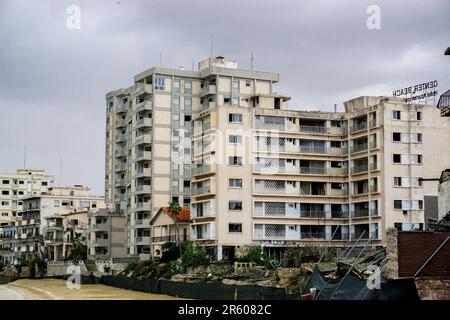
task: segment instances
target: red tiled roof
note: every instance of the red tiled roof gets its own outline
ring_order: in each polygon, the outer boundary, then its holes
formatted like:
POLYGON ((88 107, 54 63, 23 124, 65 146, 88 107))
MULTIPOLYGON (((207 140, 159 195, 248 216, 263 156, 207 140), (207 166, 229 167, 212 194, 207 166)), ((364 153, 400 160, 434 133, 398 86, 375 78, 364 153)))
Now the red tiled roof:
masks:
MULTIPOLYGON (((190 220, 190 209, 188 208, 182 208, 180 213, 178 215, 176 220, 179 222, 189 222, 190 220)), ((173 218, 170 213, 169 207, 165 207, 163 208, 165 212, 165 213, 172 217, 173 218)))

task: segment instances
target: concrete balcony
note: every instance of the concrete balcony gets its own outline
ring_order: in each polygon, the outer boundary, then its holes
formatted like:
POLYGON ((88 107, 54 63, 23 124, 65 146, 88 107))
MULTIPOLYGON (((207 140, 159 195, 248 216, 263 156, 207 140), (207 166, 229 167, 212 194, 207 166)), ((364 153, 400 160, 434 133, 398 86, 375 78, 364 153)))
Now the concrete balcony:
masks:
POLYGON ((109 247, 110 243, 110 239, 96 239, 92 241, 91 240, 91 245, 95 246, 96 247, 109 247))
POLYGON ((125 184, 125 180, 123 179, 116 179, 114 183, 115 187, 117 187, 124 186, 125 184))
POLYGON ((128 110, 129 106, 129 102, 125 103, 123 103, 116 106, 115 111, 117 113, 126 113, 128 110))
POLYGON ((204 87, 203 87, 201 92, 201 96, 203 97, 209 95, 215 95, 216 93, 216 85, 209 85, 204 87))
POLYGON ((151 237, 149 236, 137 236, 135 239, 135 244, 138 245, 150 245, 151 241, 151 237))
POLYGON ((331 176, 340 176, 347 175, 348 173, 348 169, 346 168, 328 168, 328 175, 331 176))
POLYGON ((139 84, 135 84, 131 91, 131 95, 134 96, 138 96, 145 93, 148 94, 154 93, 153 92, 153 87, 151 84, 137 83, 139 84))
POLYGON ((122 157, 126 157, 126 155, 127 155, 125 150, 115 150, 115 157, 119 158, 122 157))
POLYGON ((368 170, 368 165, 366 164, 364 165, 357 165, 353 167, 352 167, 350 172, 353 174, 357 174, 367 172, 368 170))
POLYGON ((152 190, 151 185, 137 185, 135 193, 138 194, 151 194, 152 190))
POLYGON ((123 143, 127 141, 127 136, 124 134, 119 134, 115 136, 115 142, 118 143, 123 143))
POLYGON ((153 123, 152 118, 144 118, 142 119, 138 119, 136 123, 136 128, 152 127, 153 123))
POLYGON ((191 177, 204 175, 208 174, 212 174, 215 173, 215 166, 212 166, 208 164, 207 165, 195 166, 192 167, 191 172, 191 177))
POLYGON ((135 161, 151 161, 152 159, 152 153, 149 151, 140 151, 138 152, 137 152, 135 161))
POLYGON ((357 123, 352 126, 350 132, 352 133, 364 130, 367 130, 367 122, 359 122, 361 123, 357 123))
POLYGON ((331 189, 329 193, 329 196, 332 197, 343 197, 348 196, 349 193, 348 190, 341 190, 335 189, 331 189))
POLYGON ((136 141, 135 143, 136 145, 143 144, 151 144, 152 142, 152 135, 150 134, 147 134, 136 137, 136 141))
MULTIPOLYGON (((205 185, 200 187, 192 185, 191 190, 191 195, 194 196, 202 196, 215 194, 215 185, 213 184, 211 185, 205 185)), ((207 179, 206 181, 208 181, 207 179)))
POLYGON ((92 224, 90 227, 90 231, 94 232, 103 231, 101 232, 106 232, 110 230, 110 225, 106 223, 100 223, 98 224, 92 224))
POLYGON ((115 167, 115 172, 121 172, 126 171, 126 167, 125 164, 121 163, 122 164, 116 164, 115 167))
POLYGON ((152 169, 150 168, 143 168, 139 169, 138 169, 136 173, 136 178, 151 177, 152 173, 152 169))
POLYGON ((315 134, 328 134, 330 133, 330 129, 326 127, 322 126, 308 126, 300 125, 300 132, 304 133, 315 134))
POLYGON ((136 112, 147 111, 152 111, 153 109, 153 102, 151 101, 144 101, 136 105, 136 112))
POLYGON ((305 153, 322 154, 326 154, 327 152, 327 148, 325 147, 318 147, 304 146, 300 146, 299 148, 299 152, 301 153, 305 153))
POLYGON ((363 144, 354 145, 351 149, 351 153, 354 153, 366 151, 368 150, 368 144, 366 143, 361 143, 363 144))
POLYGON ((127 126, 127 122, 126 119, 119 119, 115 121, 115 127, 118 128, 125 127, 127 126))
POLYGON ((151 219, 147 218, 145 219, 139 219, 135 220, 135 224, 136 228, 149 228, 150 226, 151 219))
POLYGON ((140 202, 136 203, 136 211, 151 211, 151 204, 150 202, 142 203, 144 202, 140 202))

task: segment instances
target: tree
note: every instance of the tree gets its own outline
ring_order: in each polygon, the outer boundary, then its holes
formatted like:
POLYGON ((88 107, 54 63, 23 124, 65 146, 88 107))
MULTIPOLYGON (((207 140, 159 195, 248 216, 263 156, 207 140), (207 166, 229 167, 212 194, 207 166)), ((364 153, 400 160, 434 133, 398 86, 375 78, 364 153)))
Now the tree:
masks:
POLYGON ((68 257, 68 259, 73 261, 86 260, 87 258, 87 247, 83 242, 85 241, 85 237, 83 237, 81 233, 74 232, 71 243, 72 244, 68 257))
POLYGON ((182 210, 181 206, 179 205, 177 201, 173 201, 169 203, 169 207, 168 207, 170 215, 172 216, 175 222, 176 232, 176 243, 179 248, 179 253, 181 258, 182 253, 179 239, 179 235, 178 218, 182 210))

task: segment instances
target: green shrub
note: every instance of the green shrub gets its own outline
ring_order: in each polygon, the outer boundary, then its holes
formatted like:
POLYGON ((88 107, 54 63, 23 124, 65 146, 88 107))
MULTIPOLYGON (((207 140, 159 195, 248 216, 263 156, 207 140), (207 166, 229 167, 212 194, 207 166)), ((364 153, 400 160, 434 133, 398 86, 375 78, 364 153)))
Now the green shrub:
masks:
POLYGON ((184 248, 181 259, 183 268, 193 267, 200 266, 205 266, 209 265, 210 261, 211 260, 209 255, 207 255, 206 250, 202 247, 193 245, 189 245, 184 248))
POLYGON ((246 248, 246 254, 236 259, 239 262, 250 262, 255 263, 259 265, 266 265, 270 262, 270 258, 264 254, 262 248, 258 246, 251 246, 246 248))
POLYGON ((175 242, 167 242, 162 245, 162 255, 160 261, 162 263, 166 263, 177 259, 180 258, 179 253, 180 252, 179 248, 175 242))

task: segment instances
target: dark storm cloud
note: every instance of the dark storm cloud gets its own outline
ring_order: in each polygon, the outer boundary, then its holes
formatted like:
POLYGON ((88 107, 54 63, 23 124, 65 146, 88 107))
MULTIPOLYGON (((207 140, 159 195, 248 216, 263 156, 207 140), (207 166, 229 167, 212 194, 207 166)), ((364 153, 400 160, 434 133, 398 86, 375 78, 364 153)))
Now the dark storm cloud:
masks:
POLYGON ((275 90, 294 97, 289 107, 330 110, 335 102, 342 109, 342 102, 356 96, 390 94, 392 90, 416 83, 435 79, 439 80, 441 91, 450 86, 448 71, 450 60, 442 54, 450 43, 448 14, 450 7, 449 1, 227 1, 75 1, 37 1, 13 0, 0 2, 0 114, 2 122, 0 171, 12 171, 23 162, 23 145, 27 144, 29 166, 44 168, 55 175, 59 175, 59 158, 63 158, 63 183, 82 183, 91 186, 98 193, 103 193, 104 157, 104 93, 129 85, 134 74, 159 63, 160 52, 163 66, 191 68, 192 63, 207 57, 210 51, 210 36, 214 36, 214 54, 239 60, 242 68, 250 68, 250 53, 255 53, 254 69, 279 72, 282 80, 275 90), (68 30, 66 26, 67 15, 66 10, 69 5, 78 5, 81 9, 81 30, 68 30), (381 30, 367 30, 368 5, 378 5, 381 10, 381 30))

